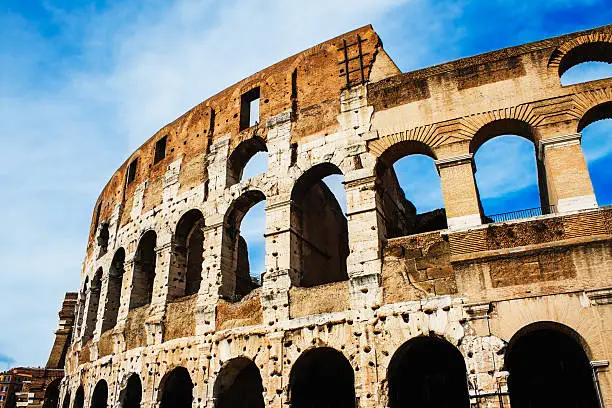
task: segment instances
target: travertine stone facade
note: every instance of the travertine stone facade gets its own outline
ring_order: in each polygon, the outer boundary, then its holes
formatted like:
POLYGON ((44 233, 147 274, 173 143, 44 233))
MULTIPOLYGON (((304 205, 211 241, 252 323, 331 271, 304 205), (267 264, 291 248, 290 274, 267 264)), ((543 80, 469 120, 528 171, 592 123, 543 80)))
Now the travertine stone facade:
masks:
POLYGON ((612 374, 607 364, 612 352, 612 209, 598 207, 580 145, 581 129, 596 120, 612 117, 612 78, 561 87, 560 75, 575 64, 591 60, 612 62, 612 25, 480 55, 402 74, 385 52, 373 27, 367 26, 321 44, 278 63, 213 96, 162 129, 135 152, 113 176, 96 202, 76 313, 77 322, 61 388, 62 408, 80 408, 92 406, 192 407, 267 406, 401 407, 413 402, 415 406, 520 407, 580 398, 584 407, 612 406, 612 374), (472 156, 485 141, 502 134, 515 134, 531 140, 536 147, 543 215, 502 224, 488 223, 481 210, 472 156), (410 154, 427 154, 437 163, 446 210, 420 215, 403 195, 391 166, 396 160, 410 154), (260 283, 250 279, 246 245, 240 230, 241 219, 256 202, 266 200, 266 269, 260 283), (343 174, 347 201, 346 217, 321 179, 331 174, 343 174), (242 170, 251 157, 262 150, 268 153, 268 172, 243 181, 242 170), (259 122, 249 127, 249 102, 259 99, 259 122), (562 394, 570 382, 573 397, 562 394), (537 359, 528 353, 543 350, 537 359))

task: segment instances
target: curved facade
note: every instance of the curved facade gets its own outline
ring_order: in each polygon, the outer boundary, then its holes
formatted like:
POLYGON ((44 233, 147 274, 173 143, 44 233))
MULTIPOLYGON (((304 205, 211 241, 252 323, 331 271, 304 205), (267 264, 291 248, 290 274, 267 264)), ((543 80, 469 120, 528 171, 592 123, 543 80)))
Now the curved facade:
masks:
POLYGON ((612 117, 612 78, 562 87, 559 75, 584 61, 612 61, 612 25, 459 60, 413 72, 400 73, 370 25, 311 48, 259 72, 202 103, 162 129, 135 152, 111 178, 95 205, 76 314, 76 324, 60 392, 62 408, 119 407, 350 407, 459 406, 513 407, 546 406, 612 407, 612 374, 607 364, 612 348, 612 209, 598 207, 580 144, 581 130, 593 121, 612 117), (511 132, 534 142, 543 214, 497 224, 483 213, 474 177, 473 155, 485 141, 511 132), (393 170, 394 161, 411 154, 425 154, 436 161, 446 209, 419 215, 403 194, 393 170), (265 199, 265 271, 260 280, 251 279, 241 221, 250 208, 265 199), (332 174, 343 174, 348 210, 344 213, 321 179, 332 174), (258 152, 268 152, 268 172, 246 180, 242 176, 245 164, 258 152), (576 386, 567 396, 568 383, 576 386))

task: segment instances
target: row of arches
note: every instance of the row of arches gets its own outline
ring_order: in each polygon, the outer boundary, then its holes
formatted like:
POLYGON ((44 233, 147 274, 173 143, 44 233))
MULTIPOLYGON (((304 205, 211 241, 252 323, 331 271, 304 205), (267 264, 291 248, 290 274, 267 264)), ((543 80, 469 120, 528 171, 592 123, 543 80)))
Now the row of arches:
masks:
MULTIPOLYGON (((552 322, 540 322, 525 327, 512 338, 505 349, 505 370, 509 371, 508 382, 510 400, 513 408, 553 407, 562 408, 597 408, 599 403, 598 387, 580 336, 566 326, 552 322)), ((449 408, 470 407, 470 399, 478 396, 461 352, 445 339, 431 335, 412 338, 399 347, 390 360, 386 380, 380 384, 382 391, 387 390, 389 408, 412 407, 449 408)), ((358 404, 355 391, 355 369, 342 352, 329 347, 318 347, 304 351, 293 365, 289 376, 288 393, 289 405, 294 408, 355 408, 358 404)), ((219 408, 264 407, 264 385, 259 367, 247 357, 237 357, 223 364, 216 377, 213 388, 214 407, 219 408)), ((157 399, 161 408, 191 408, 194 396, 194 385, 188 370, 183 367, 176 367, 164 375, 160 383, 157 399)), ((119 395, 120 408, 139 408, 143 390, 139 375, 135 373, 128 378, 119 395)), ((108 386, 105 380, 100 380, 95 386, 91 399, 90 408, 108 408, 108 386)), ((84 391, 82 385, 76 392, 72 408, 84 408, 84 391)), ((66 393, 63 408, 70 408, 70 394, 66 393)))

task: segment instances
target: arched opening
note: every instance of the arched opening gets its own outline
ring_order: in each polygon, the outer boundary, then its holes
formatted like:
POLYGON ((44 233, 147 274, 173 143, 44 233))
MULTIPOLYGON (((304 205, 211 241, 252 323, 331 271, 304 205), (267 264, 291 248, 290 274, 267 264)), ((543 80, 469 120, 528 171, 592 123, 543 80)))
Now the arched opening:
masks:
POLYGON ((130 299, 130 310, 139 307, 150 304, 152 300, 153 288, 155 275, 156 257, 156 233, 149 229, 141 238, 135 255, 132 287, 132 291, 130 299))
POLYGON ((406 342, 397 350, 393 356, 388 369, 389 395, 389 408, 412 407, 453 408, 470 407, 465 364, 463 357, 457 348, 445 340, 431 336, 427 337, 423 336, 414 338, 406 342))
POLYGON ((121 391, 120 398, 120 408, 139 408, 141 403, 142 395, 142 384, 140 378, 138 374, 133 373, 129 377, 125 388, 121 391))
MULTIPOLYGON (((298 179, 293 188, 291 196, 292 202, 291 211, 292 231, 295 235, 295 239, 291 249, 294 261, 292 268, 298 270, 299 286, 308 287, 329 283, 348 280, 346 261, 349 253, 347 220, 338 200, 324 179, 334 175, 342 175, 341 169, 330 163, 324 163, 315 166, 308 170, 298 179)), ((342 196, 342 201, 346 202, 344 190, 335 193, 342 196)))
POLYGON ((160 388, 161 396, 160 402, 161 402, 160 408, 191 408, 192 404, 193 383, 192 382, 188 370, 183 367, 177 367, 165 375, 162 380, 160 388))
MULTIPOLYGON (((232 301, 238 300, 260 285, 258 278, 251 267, 250 260, 251 249, 246 240, 258 235, 262 238, 265 231, 265 220, 263 220, 263 228, 258 228, 254 230, 241 231, 241 225, 246 216, 258 203, 265 202, 265 196, 261 191, 252 190, 246 192, 232 203, 225 216, 221 266, 222 274, 221 296, 232 301)), ((257 271, 260 275, 262 271, 257 271)))
POLYGON ((84 389, 82 385, 80 385, 77 390, 75 394, 74 405, 73 403, 73 408, 84 408, 84 389))
POLYGON ((293 365, 290 374, 289 387, 291 408, 324 408, 328 407, 341 408, 354 408, 356 405, 354 385, 354 374, 352 366, 342 353, 332 348, 322 347, 304 352, 293 365))
POLYGON ((255 136, 242 142, 233 150, 228 159, 227 164, 227 187, 240 182, 244 177, 249 178, 261 173, 267 171, 267 147, 265 142, 261 137, 255 136), (256 162, 250 163, 254 158, 256 162), (250 167, 247 169, 247 163, 250 167))
POLYGON ((193 209, 184 214, 178 222, 175 235, 175 245, 174 250, 175 264, 178 269, 173 279, 171 279, 171 284, 178 286, 178 293, 185 296, 189 296, 198 293, 201 285, 202 275, 202 271, 204 236, 202 229, 204 225, 204 219, 202 214, 198 209, 193 209))
POLYGON ((121 300, 121 290, 124 271, 125 251, 123 248, 119 248, 113 257, 109 270, 109 277, 106 301, 104 312, 104 316, 102 324, 102 332, 104 332, 115 327, 121 300))
POLYGON ((541 322, 527 326, 514 335, 510 341, 505 356, 505 368, 509 372, 508 383, 511 403, 513 408, 552 407, 559 408, 598 408, 598 401, 590 364, 579 337, 574 331, 563 325, 552 322, 541 322))
POLYGON ((434 162, 435 156, 431 150, 426 144, 416 141, 403 141, 390 147, 380 156, 377 166, 377 189, 385 222, 385 234, 387 238, 392 238, 447 228, 447 221, 439 175, 434 162))
POLYGON ((215 408, 235 408, 239 407, 260 408, 264 408, 263 390, 262 379, 259 370, 253 361, 246 358, 240 357, 231 360, 223 366, 219 373, 214 385, 215 408))
POLYGON ((567 85, 605 78, 612 76, 612 43, 608 42, 588 42, 579 45, 567 52, 561 59, 559 63, 559 75, 562 85, 567 85))
POLYGON ((109 224, 105 222, 105 223, 102 224, 100 228, 100 232, 97 238, 97 242, 99 247, 99 257, 103 256, 107 252, 109 240, 109 224))
POLYGON ((84 340, 86 341, 90 340, 93 336, 95 329, 97 318, 99 303, 103 270, 100 267, 96 272, 91 282, 91 285, 89 289, 89 296, 85 326, 84 331, 84 340))
POLYGON ((76 325, 75 332, 76 334, 75 339, 79 337, 83 334, 84 328, 84 320, 86 300, 87 296, 87 292, 89 285, 89 278, 90 277, 86 276, 84 282, 83 287, 79 294, 77 310, 76 311, 76 325))
POLYGON ((107 408, 108 396, 108 388, 107 384, 105 380, 99 380, 94 389, 90 406, 92 408, 107 408))
POLYGON ((71 394, 69 390, 65 392, 65 394, 62 405, 62 408, 70 408, 71 398, 71 394))
POLYGON ((43 408, 57 408, 59 404, 59 400, 60 394, 59 388, 60 378, 52 381, 46 386, 43 404, 43 408))
POLYGON ((601 206, 612 204, 612 102, 606 102, 589 109, 579 122, 578 131, 582 133, 582 147, 597 200, 598 204, 601 206))
POLYGON ((500 119, 492 122, 482 127, 475 135, 470 144, 470 152, 474 154, 475 178, 479 199, 481 214, 485 222, 497 222, 520 218, 525 218, 555 212, 548 204, 546 181, 543 163, 537 157, 535 147, 534 136, 530 125, 523 121, 512 119, 500 119))

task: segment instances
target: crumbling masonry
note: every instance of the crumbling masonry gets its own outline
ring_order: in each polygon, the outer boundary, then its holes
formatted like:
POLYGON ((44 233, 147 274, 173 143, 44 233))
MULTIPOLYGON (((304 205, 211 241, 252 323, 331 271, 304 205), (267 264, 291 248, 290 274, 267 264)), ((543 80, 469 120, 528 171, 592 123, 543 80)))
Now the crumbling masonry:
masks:
POLYGON ((209 98, 164 128, 137 150, 112 177, 96 202, 77 305, 75 331, 67 356, 59 403, 62 408, 143 407, 470 407, 612 407, 612 373, 608 366, 612 345, 612 209, 598 207, 581 148, 581 130, 594 121, 612 117, 612 78, 562 87, 559 75, 585 60, 612 62, 612 25, 467 58, 408 73, 400 73, 370 25, 321 44, 278 63, 209 98), (482 214, 472 156, 484 142, 503 134, 520 135, 535 143, 543 215, 495 224, 482 214), (410 154, 425 154, 436 161, 446 209, 419 215, 401 191, 392 164, 410 154), (248 209, 265 199, 265 271, 260 282, 251 278, 241 222, 248 209), (346 216, 321 179, 332 174, 344 175, 347 206, 346 216), (248 179, 241 177, 245 165, 257 152, 267 152, 268 172, 248 179))

